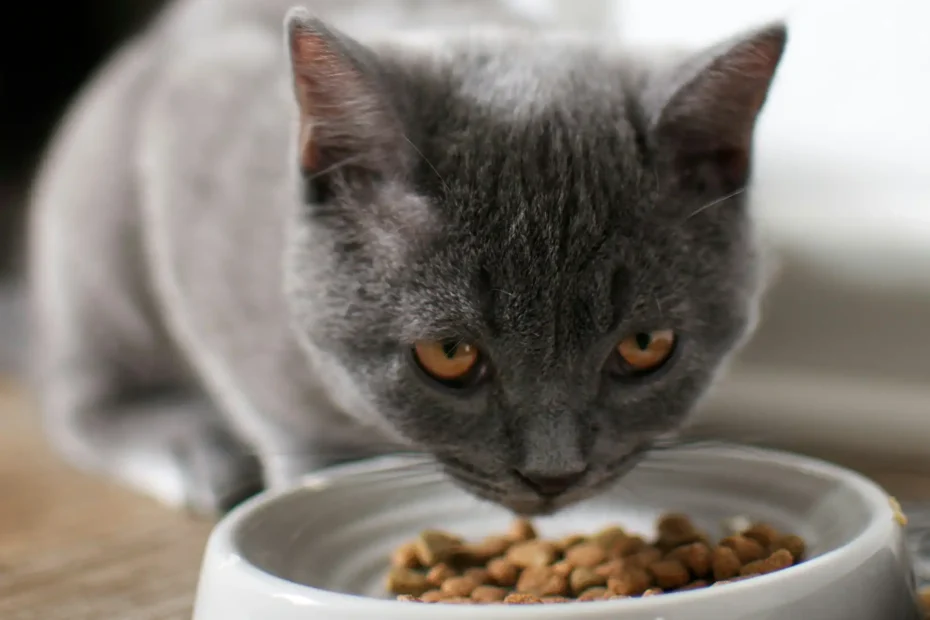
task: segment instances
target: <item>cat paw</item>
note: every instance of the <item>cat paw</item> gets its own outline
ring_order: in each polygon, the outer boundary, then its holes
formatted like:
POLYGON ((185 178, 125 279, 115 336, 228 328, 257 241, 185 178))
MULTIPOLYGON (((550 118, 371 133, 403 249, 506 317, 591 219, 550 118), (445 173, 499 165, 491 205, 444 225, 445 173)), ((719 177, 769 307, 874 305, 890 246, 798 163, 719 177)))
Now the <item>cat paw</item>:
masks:
POLYGON ((178 465, 184 476, 184 496, 182 508, 198 516, 219 517, 264 489, 261 463, 257 458, 224 431, 212 428, 195 436, 178 438, 173 450, 178 465))

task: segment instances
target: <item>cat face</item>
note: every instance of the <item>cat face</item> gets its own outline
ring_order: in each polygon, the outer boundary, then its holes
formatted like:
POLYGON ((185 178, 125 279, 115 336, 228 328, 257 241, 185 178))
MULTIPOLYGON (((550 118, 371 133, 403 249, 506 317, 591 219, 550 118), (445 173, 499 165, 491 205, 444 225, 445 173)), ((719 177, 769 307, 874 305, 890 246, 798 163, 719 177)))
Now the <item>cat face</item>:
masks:
POLYGON ((625 474, 660 435, 677 430, 750 326, 757 299, 755 244, 742 190, 748 178, 752 128, 784 46, 785 30, 777 26, 653 71, 581 46, 547 50, 521 40, 467 45, 442 57, 403 60, 370 51, 297 13, 288 24, 302 131, 300 154, 308 198, 296 214, 288 262, 289 292, 296 326, 315 364, 342 378, 333 398, 356 407, 354 413, 434 456, 451 476, 475 494, 527 515, 548 512, 592 494, 625 474))

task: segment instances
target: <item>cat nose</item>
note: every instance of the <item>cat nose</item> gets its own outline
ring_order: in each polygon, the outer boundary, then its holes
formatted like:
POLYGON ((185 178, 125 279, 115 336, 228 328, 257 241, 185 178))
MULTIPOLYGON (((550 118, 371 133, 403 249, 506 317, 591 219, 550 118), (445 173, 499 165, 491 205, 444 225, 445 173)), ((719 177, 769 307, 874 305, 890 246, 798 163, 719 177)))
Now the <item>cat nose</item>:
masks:
POLYGON ((520 480, 534 491, 541 496, 552 498, 563 494, 580 481, 585 476, 587 469, 581 471, 560 473, 555 475, 515 470, 515 473, 520 480))

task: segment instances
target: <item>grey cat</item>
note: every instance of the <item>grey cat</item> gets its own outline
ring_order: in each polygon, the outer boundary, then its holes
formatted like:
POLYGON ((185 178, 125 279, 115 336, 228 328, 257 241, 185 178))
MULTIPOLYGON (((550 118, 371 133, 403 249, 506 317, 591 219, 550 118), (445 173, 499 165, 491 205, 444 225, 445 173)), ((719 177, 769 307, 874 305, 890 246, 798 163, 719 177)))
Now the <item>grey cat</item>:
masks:
POLYGON ((31 278, 39 397, 49 436, 64 455, 80 467, 105 472, 168 503, 207 513, 223 511, 261 487, 280 487, 325 464, 393 451, 425 451, 471 493, 528 515, 550 512, 596 493, 628 472, 659 437, 677 429, 753 326, 761 288, 757 245, 743 190, 750 179, 753 130, 786 44, 786 28, 777 23, 700 52, 646 54, 524 23, 499 3, 471 3, 454 22, 506 21, 510 27, 404 34, 395 27, 449 20, 448 13, 397 9, 386 33, 378 1, 360 18, 358 4, 291 9, 281 0, 181 0, 110 62, 74 105, 51 149, 37 184, 31 229, 31 278))

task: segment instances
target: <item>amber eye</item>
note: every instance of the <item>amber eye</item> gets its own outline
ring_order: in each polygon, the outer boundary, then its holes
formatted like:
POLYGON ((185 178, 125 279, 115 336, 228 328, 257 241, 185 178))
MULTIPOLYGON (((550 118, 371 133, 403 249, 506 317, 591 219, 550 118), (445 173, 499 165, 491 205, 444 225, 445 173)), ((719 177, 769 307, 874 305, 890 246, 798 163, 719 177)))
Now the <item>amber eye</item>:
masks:
POLYGON ((617 351, 622 365, 625 369, 634 373, 643 373, 652 371, 657 369, 668 360, 674 350, 676 339, 673 330, 664 329, 647 332, 640 332, 627 336, 617 346, 617 351))
POLYGON ((479 350, 473 345, 464 342, 448 341, 422 341, 415 344, 414 353, 417 362, 422 369, 433 378, 443 383, 453 383, 461 381, 469 377, 477 367, 480 356, 479 350))

